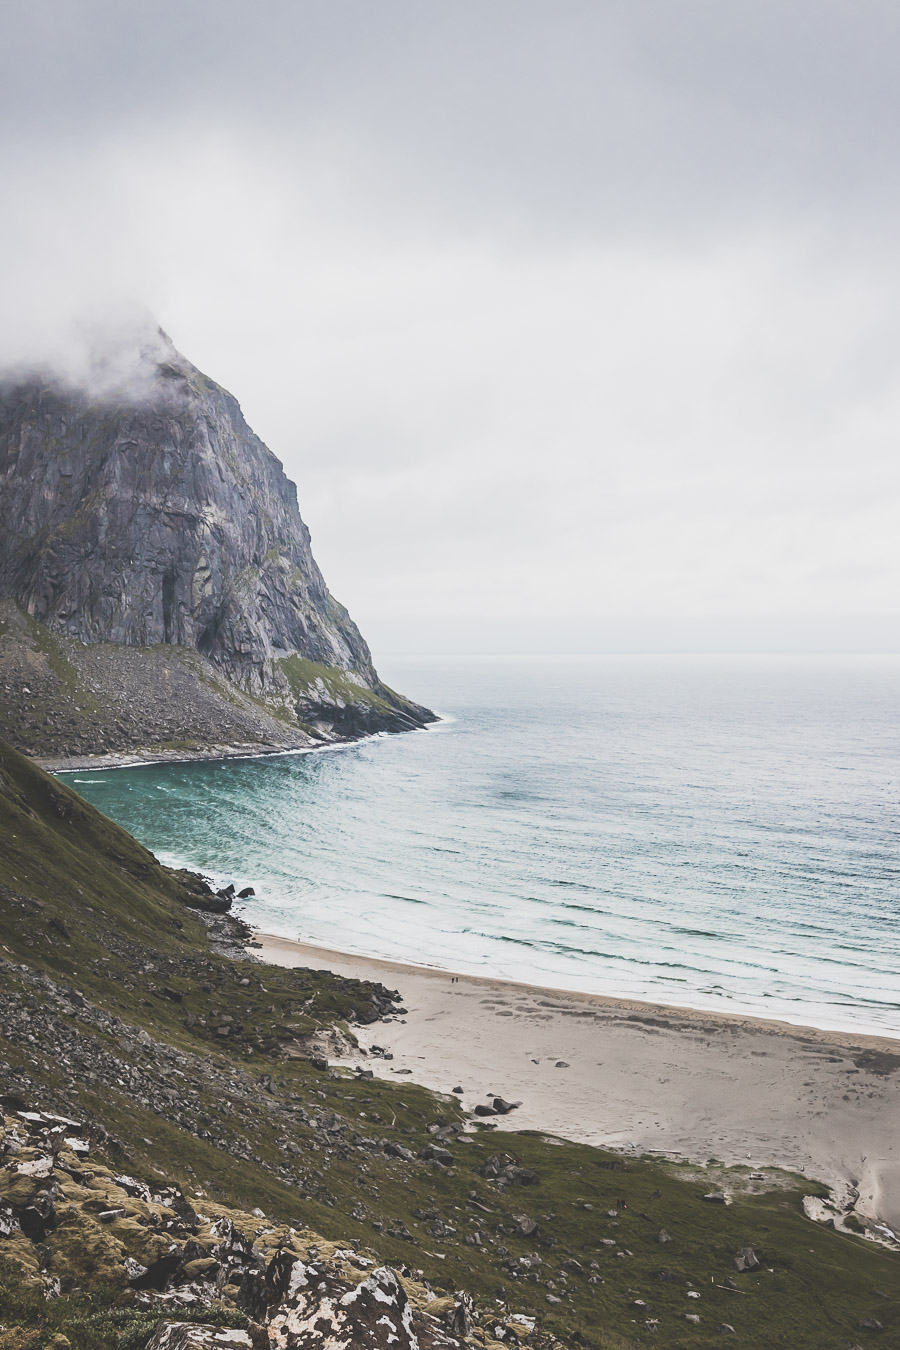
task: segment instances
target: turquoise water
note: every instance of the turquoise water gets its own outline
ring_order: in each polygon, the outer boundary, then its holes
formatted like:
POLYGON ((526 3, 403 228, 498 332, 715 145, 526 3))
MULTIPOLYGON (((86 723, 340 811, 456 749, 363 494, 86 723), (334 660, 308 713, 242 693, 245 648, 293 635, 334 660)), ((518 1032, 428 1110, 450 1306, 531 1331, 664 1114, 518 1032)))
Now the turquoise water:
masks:
POLYGON ((66 780, 164 859, 258 891, 243 913, 264 930, 350 951, 562 987, 900 1035, 900 901, 898 843, 900 744, 900 657, 587 657, 395 660, 381 670, 390 683, 446 715, 434 729, 312 754, 74 773, 66 780))

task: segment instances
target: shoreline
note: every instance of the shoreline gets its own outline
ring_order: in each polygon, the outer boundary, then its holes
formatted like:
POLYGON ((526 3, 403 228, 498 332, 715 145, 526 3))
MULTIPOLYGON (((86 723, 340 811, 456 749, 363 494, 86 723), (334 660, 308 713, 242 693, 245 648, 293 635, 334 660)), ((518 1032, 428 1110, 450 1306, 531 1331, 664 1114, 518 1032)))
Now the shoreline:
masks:
POLYGON ((114 752, 109 754, 66 758, 29 756, 39 767, 52 774, 100 770, 107 771, 164 764, 207 762, 223 762, 247 759, 258 759, 311 754, 347 749, 392 735, 425 731, 444 719, 438 716, 434 722, 399 732, 378 731, 351 739, 330 741, 299 746, 285 746, 262 749, 258 747, 224 746, 194 751, 148 750, 146 755, 139 752, 114 752))
MULTIPOLYGON (((782 1018, 768 1017, 756 1014, 667 1003, 625 996, 600 994, 596 992, 510 979, 499 975, 478 975, 468 972, 346 951, 305 940, 294 939, 253 928, 253 939, 267 944, 283 944, 309 954, 311 963, 325 969, 325 959, 347 965, 357 964, 402 979, 407 973, 425 978, 461 980, 487 988, 500 987, 511 991, 596 1004, 600 1008, 620 1009, 635 1013, 689 1020, 703 1019, 709 1022, 753 1027, 765 1031, 880 1051, 900 1057, 900 1030, 896 1035, 845 1028, 820 1027, 808 1022, 790 1022, 782 1018)), ((375 974, 359 978, 375 979, 375 974)))
POLYGON ((268 963, 318 968, 399 988, 408 1011, 404 1016, 353 1029, 361 1049, 339 1062, 366 1067, 391 1082, 406 1077, 446 1095, 461 1087, 460 1099, 469 1111, 495 1094, 522 1104, 511 1116, 500 1117, 500 1129, 532 1129, 594 1146, 667 1156, 679 1162, 784 1169, 828 1184, 837 1205, 900 1235, 900 1140, 896 1126, 900 1104, 900 1044, 890 1037, 832 1031, 732 1013, 721 1013, 544 987, 354 955, 255 931, 256 953, 268 963))

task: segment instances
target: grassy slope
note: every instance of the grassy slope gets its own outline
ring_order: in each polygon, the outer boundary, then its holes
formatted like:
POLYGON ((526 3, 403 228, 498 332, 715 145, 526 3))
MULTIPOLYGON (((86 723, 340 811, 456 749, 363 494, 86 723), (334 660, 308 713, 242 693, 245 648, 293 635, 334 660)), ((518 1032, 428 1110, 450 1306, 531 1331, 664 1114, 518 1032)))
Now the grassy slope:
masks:
MULTIPOLYGON (((354 1130, 419 1151, 429 1122, 459 1120, 459 1105, 413 1086, 318 1072, 304 1059, 286 1059, 279 1047, 366 1004, 372 990, 322 973, 281 970, 209 955, 203 925, 182 905, 177 877, 158 866, 148 852, 64 786, 0 744, 0 955, 76 987, 91 1004, 251 1086, 270 1073, 275 1093, 260 1090, 234 1105, 200 1075, 195 1119, 155 1101, 145 1107, 114 1084, 72 1078, 52 1045, 21 1043, 0 1020, 0 1059, 40 1088, 49 1103, 92 1114, 120 1138, 130 1172, 150 1177, 163 1173, 189 1190, 200 1184, 219 1202, 253 1208, 335 1239, 359 1238, 383 1260, 420 1267, 436 1288, 465 1287, 485 1304, 501 1296, 519 1311, 533 1311, 563 1339, 596 1346, 790 1346, 794 1350, 840 1350, 868 1337, 859 1320, 875 1318, 884 1325, 877 1344, 900 1347, 900 1258, 806 1221, 799 1202, 810 1183, 783 1178, 768 1194, 746 1194, 737 1173, 727 1182, 736 1199, 729 1208, 705 1204, 699 1197, 722 1182, 656 1161, 623 1161, 611 1154, 526 1134, 487 1132, 449 1143, 457 1163, 449 1170, 359 1149, 351 1143, 354 1130), (540 1185, 502 1190, 476 1172, 488 1156, 506 1149, 539 1174, 540 1185), (292 1101, 312 1113, 337 1112, 347 1127, 337 1140, 277 1112, 278 1104, 292 1101), (748 1244, 760 1254, 761 1270, 738 1275, 733 1254, 748 1244), (415 1210, 435 1210, 455 1232, 436 1239, 415 1210), (225 1005, 244 1030, 221 1040, 212 1026, 225 1005), (518 1235, 515 1215, 537 1219, 540 1231, 529 1238, 518 1235), (533 1262, 514 1280, 505 1266, 522 1255, 533 1262), (290 1155, 302 1180, 285 1181, 279 1170, 290 1155), (180 1003, 156 994, 161 984, 183 995, 180 1003), (548 1304, 545 1280, 553 1279, 559 1304, 548 1304), (719 1287, 729 1275, 740 1285, 738 1294, 719 1287), (679 1315, 697 1311, 703 1320, 692 1326, 679 1315), (211 1125, 209 1140, 196 1137, 202 1120, 211 1125), (723 1339, 721 1323, 733 1324, 737 1334, 723 1339), (659 1318, 659 1332, 645 1328, 647 1318, 659 1318), (388 1234, 403 1226, 412 1242, 388 1234), (564 1270, 573 1257, 585 1273, 564 1270), (687 1299, 688 1281, 702 1298, 687 1299), (589 1284, 592 1260, 600 1283, 589 1284), (673 1241, 659 1244, 662 1227, 673 1241)), ((22 993, 16 971, 0 972, 0 998, 22 993)), ((11 1304, 0 1319, 9 1322, 17 1310, 11 1304)))

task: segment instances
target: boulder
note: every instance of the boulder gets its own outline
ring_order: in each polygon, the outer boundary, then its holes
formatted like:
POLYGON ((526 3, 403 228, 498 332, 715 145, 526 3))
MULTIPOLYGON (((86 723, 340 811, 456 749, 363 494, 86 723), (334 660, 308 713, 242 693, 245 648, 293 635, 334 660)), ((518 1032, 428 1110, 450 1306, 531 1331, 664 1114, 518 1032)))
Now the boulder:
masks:
POLYGON ((454 1158, 452 1154, 447 1150, 431 1144, 427 1144, 420 1151, 418 1155, 421 1160, 432 1160, 444 1166, 449 1166, 453 1164, 454 1158))
POLYGON ((180 1322, 165 1322, 160 1324, 147 1346, 147 1350, 253 1350, 253 1342, 249 1332, 237 1329, 180 1322))
POLYGON ((752 1248, 747 1247, 738 1250, 735 1256, 735 1267, 740 1272, 753 1270, 758 1268, 760 1263, 755 1253, 752 1248))
POLYGON ((332 1350, 419 1350, 419 1341, 413 1328, 413 1315, 406 1294, 395 1273, 387 1267, 379 1267, 359 1285, 350 1287, 333 1273, 296 1259, 288 1270, 284 1301, 269 1313, 268 1330, 271 1350, 322 1350, 323 1345, 332 1350))
POLYGON ((389 1156, 395 1157, 405 1161, 415 1161, 415 1156, 410 1150, 403 1146, 392 1141, 387 1141, 384 1145, 384 1153, 389 1156))
POLYGON ((465 1292, 461 1292, 456 1295, 454 1305, 451 1311, 447 1314, 445 1324, 450 1332, 455 1336, 466 1337, 471 1333, 472 1325, 473 1302, 470 1296, 465 1292))
POLYGON ((52 1199, 47 1195, 43 1195, 36 1198, 33 1204, 24 1207, 18 1212, 19 1225, 26 1238, 33 1242, 41 1242, 55 1229, 57 1221, 55 1207, 52 1199))
POLYGON ((537 1173, 531 1169, 517 1166, 505 1168, 502 1178, 514 1184, 521 1185, 535 1185, 539 1183, 539 1177, 537 1173))
POLYGON ((142 1267, 141 1272, 129 1277, 129 1283, 132 1288, 139 1291, 149 1290, 164 1291, 171 1282, 175 1274, 180 1271, 182 1264, 182 1252, 173 1245, 173 1249, 146 1267, 142 1267))

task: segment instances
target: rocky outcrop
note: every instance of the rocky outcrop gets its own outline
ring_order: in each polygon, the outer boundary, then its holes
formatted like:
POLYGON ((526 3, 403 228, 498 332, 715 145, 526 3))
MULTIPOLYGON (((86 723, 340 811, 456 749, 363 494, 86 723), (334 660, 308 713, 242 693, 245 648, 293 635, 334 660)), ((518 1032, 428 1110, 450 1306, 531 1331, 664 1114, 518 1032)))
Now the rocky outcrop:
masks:
POLYGON ((215 1203, 203 1190, 190 1196, 168 1180, 148 1183, 108 1164, 122 1147, 104 1128, 28 1105, 0 1110, 0 1276, 51 1301, 75 1291, 88 1295, 95 1286, 117 1295, 113 1311, 80 1317, 74 1323, 83 1337, 119 1325, 128 1327, 130 1344, 153 1350, 324 1350, 456 1350, 497 1344, 490 1332, 537 1350, 564 1350, 554 1338, 535 1331, 535 1319, 522 1315, 500 1322, 496 1314, 479 1315, 467 1293, 437 1297, 421 1273, 379 1264, 355 1242, 339 1243, 269 1218, 259 1207, 248 1213, 215 1203))
POLYGON ((40 742, 48 711, 68 701, 78 731, 86 732, 77 715, 119 689, 114 725, 100 712, 100 750, 172 741, 297 744, 421 726, 434 716, 385 687, 376 674, 368 647, 345 609, 331 596, 311 552, 309 532, 300 517, 296 491, 277 459, 249 428, 234 397, 184 359, 162 333, 145 334, 141 354, 145 376, 138 389, 123 388, 97 396, 33 374, 0 387, 0 598, 6 598, 0 679, 7 701, 35 702, 28 672, 53 678, 40 707, 13 727, 18 742, 40 742), (154 738, 147 722, 156 691, 169 697, 166 734, 154 738), (162 666, 192 690, 173 707, 162 666), (210 725, 225 722, 226 736, 210 737, 210 725))

